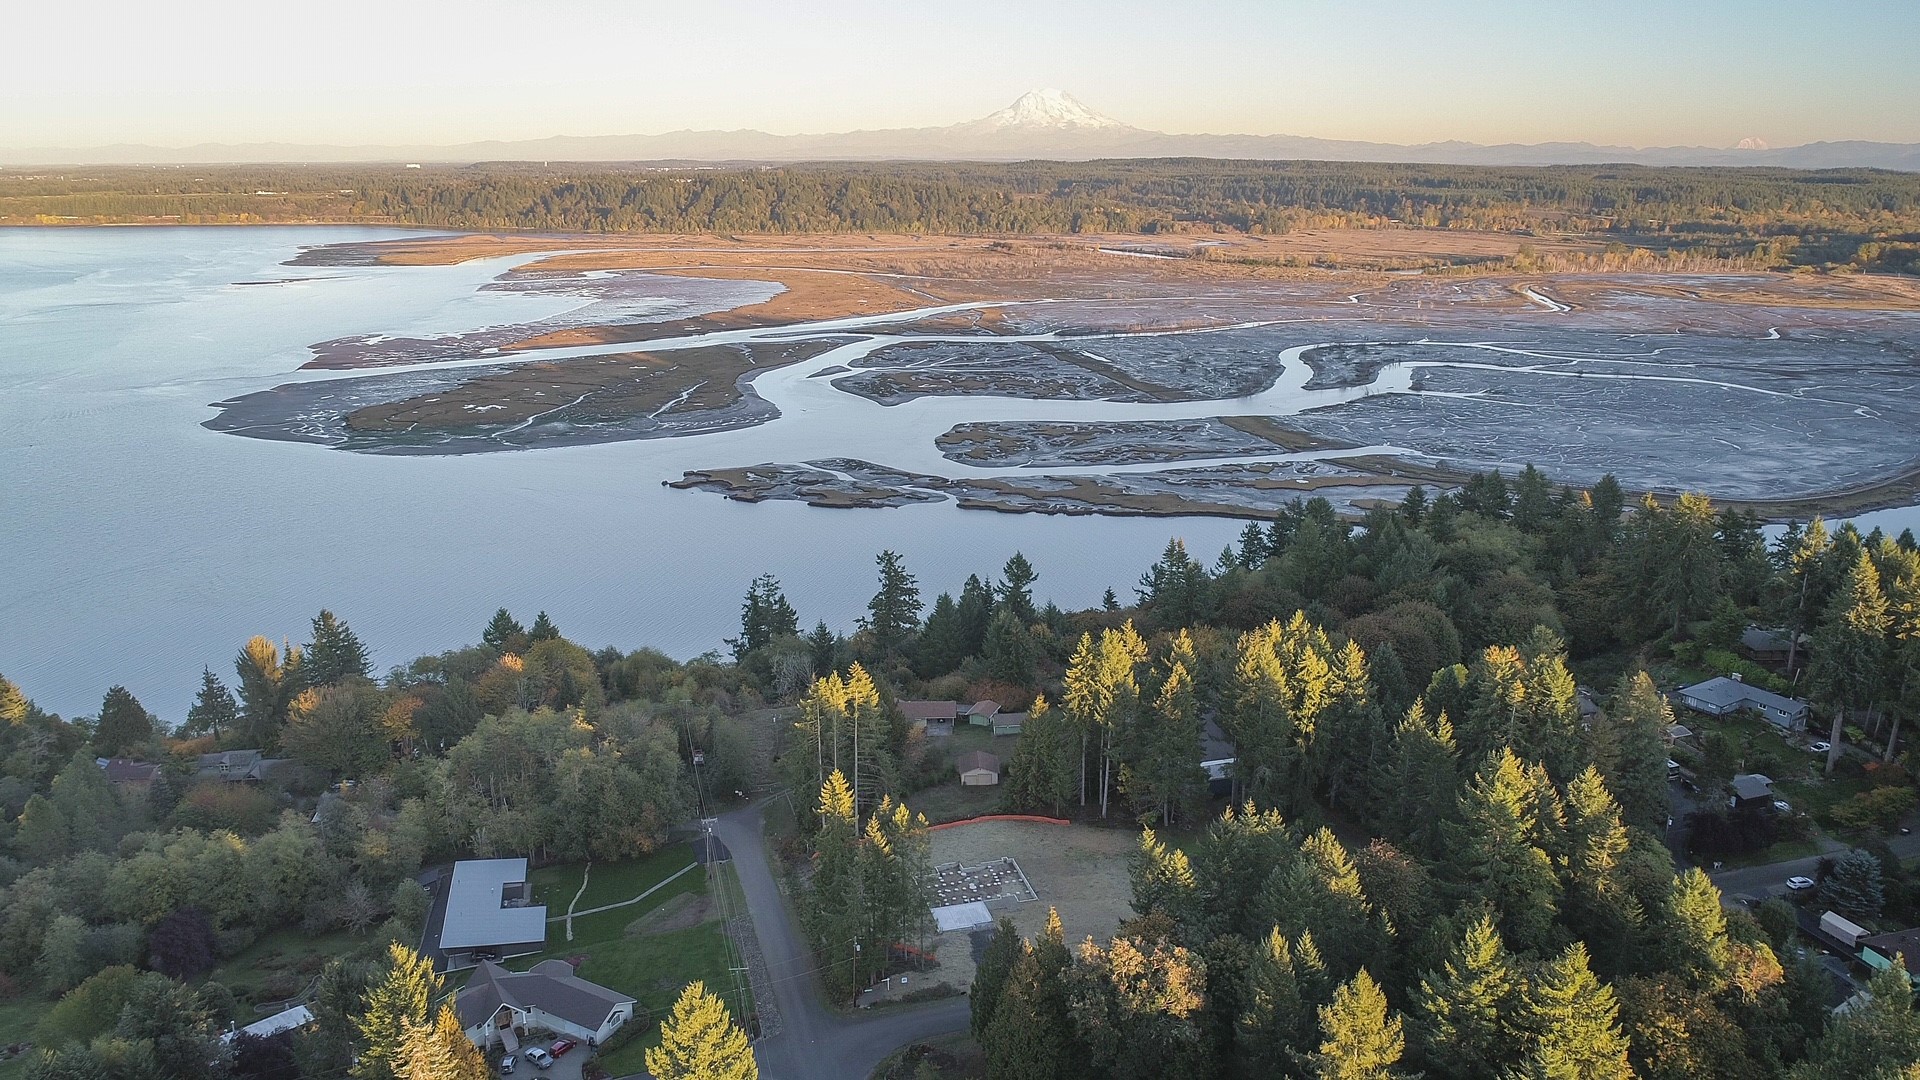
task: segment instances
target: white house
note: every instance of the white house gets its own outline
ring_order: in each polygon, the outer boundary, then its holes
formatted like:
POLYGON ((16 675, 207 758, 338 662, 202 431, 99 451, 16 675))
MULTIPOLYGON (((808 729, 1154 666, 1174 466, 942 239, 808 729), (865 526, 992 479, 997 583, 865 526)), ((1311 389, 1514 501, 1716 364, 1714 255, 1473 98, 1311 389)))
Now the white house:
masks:
POLYGON ((458 970, 490 957, 494 959, 537 953, 545 949, 547 908, 530 903, 531 889, 527 882, 527 859, 491 859, 456 861, 448 885, 444 917, 437 942, 446 962, 442 970, 458 970))
POLYGON ((548 958, 524 973, 512 973, 489 961, 481 961, 467 986, 455 996, 455 1013, 470 1039, 485 1052, 498 1045, 506 1054, 518 1051, 521 1039, 533 1031, 550 1031, 592 1046, 603 1044, 636 1013, 634 998, 578 978, 568 961, 548 958))

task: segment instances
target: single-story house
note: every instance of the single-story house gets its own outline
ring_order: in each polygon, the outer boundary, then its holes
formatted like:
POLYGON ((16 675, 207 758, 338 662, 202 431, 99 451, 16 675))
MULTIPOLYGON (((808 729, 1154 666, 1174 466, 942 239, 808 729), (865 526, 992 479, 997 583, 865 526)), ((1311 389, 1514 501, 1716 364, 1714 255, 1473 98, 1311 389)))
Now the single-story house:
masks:
POLYGON ((1209 790, 1214 796, 1232 795, 1233 768, 1237 761, 1237 751, 1218 723, 1212 719, 1207 719, 1203 725, 1200 753, 1200 766, 1207 773, 1209 790))
POLYGON ((1675 697, 1686 707, 1705 714, 1719 716, 1745 710, 1755 711, 1775 726, 1787 731, 1804 730, 1811 708, 1806 702, 1782 696, 1744 682, 1737 676, 1716 678, 1678 690, 1675 697))
POLYGON ((446 887, 447 899, 437 947, 447 961, 443 970, 455 970, 493 959, 537 953, 545 949, 547 908, 530 903, 531 889, 527 879, 527 859, 467 860, 456 862, 446 887))
MULTIPOLYGON (((1748 625, 1741 635, 1740 646, 1754 660, 1767 663, 1784 662, 1792 651, 1794 635, 1784 628, 1774 628, 1748 625)), ((1805 635, 1800 638, 1805 644, 1805 635)))
POLYGON ((994 715, 990 722, 992 736, 1021 735, 1028 716, 1027 712, 1001 712, 994 715))
POLYGON ((963 714, 972 726, 989 726, 993 716, 999 713, 1001 705, 989 699, 977 702, 963 710, 963 714))
POLYGON ((1694 733, 1689 727, 1678 723, 1667 725, 1665 733, 1666 740, 1669 744, 1684 743, 1691 745, 1694 733))
POLYGON ((259 749, 241 749, 198 755, 194 777, 195 781, 220 780, 229 782, 258 781, 267 777, 277 769, 288 764, 291 759, 266 759, 259 749))
POLYGON ((148 788, 160 772, 160 765, 123 758, 96 758, 96 764, 101 768, 111 785, 125 785, 136 788, 148 788))
POLYGON ((1870 956, 1877 956, 1887 962, 1888 967, 1897 958, 1908 972, 1910 981, 1920 976, 1920 928, 1910 928, 1903 930, 1871 935, 1860 939, 1859 944, 1863 948, 1862 959, 1870 966, 1879 967, 1870 956))
POLYGON ((1000 783, 1001 761, 996 755, 983 751, 971 751, 958 756, 955 763, 961 785, 966 786, 991 786, 1000 783))
POLYGON ((898 704, 911 729, 924 731, 931 736, 947 735, 951 733, 954 722, 961 712, 960 703, 952 701, 915 700, 901 700, 898 704))
POLYGON ((506 1053, 518 1051, 520 1040, 532 1031, 550 1031, 596 1047, 604 1043, 635 1014, 635 999, 577 977, 568 961, 556 958, 542 961, 525 973, 510 972, 492 962, 484 960, 454 1002, 455 1013, 470 1039, 485 1052, 497 1045, 506 1053))
POLYGON ((1751 806, 1770 806, 1774 798, 1771 778, 1761 774, 1741 774, 1733 777, 1731 781, 1732 794, 1732 807, 1743 808, 1751 806))
POLYGON ((297 1030, 315 1023, 316 1018, 308 1006, 301 1004, 241 1028, 223 1033, 220 1038, 223 1043, 228 1042, 242 1034, 260 1038, 266 1038, 284 1031, 297 1030))

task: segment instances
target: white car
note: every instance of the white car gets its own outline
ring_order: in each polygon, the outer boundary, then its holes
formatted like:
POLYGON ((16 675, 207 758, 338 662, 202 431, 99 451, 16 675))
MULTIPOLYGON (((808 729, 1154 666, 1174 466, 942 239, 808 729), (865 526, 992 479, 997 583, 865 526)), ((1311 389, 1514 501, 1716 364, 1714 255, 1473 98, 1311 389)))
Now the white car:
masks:
POLYGON ((547 1069, 553 1066, 554 1060, 549 1052, 539 1047, 530 1047, 524 1050, 524 1057, 538 1069, 547 1069))
POLYGON ((1816 884, 1813 879, 1805 876, 1796 875, 1788 878, 1785 883, 1788 889, 1794 891, 1802 891, 1813 888, 1816 884))
POLYGON ((1791 812, 1792 808, 1790 803, 1784 800, 1775 799, 1772 804, 1776 811, 1784 813, 1791 812))
POLYGON ((1829 752, 1831 748, 1831 743, 1824 741, 1817 741, 1810 744, 1808 748, 1811 753, 1822 754, 1829 752))

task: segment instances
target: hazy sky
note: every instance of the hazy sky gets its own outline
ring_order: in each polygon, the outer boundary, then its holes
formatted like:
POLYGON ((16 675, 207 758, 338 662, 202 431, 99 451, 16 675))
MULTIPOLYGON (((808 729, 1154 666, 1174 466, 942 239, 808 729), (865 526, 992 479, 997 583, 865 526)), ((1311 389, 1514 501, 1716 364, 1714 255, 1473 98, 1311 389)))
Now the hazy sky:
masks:
POLYGON ((83 146, 120 141, 172 145, 207 142, 441 143, 554 135, 651 133, 686 128, 753 128, 784 133, 948 124, 986 114, 1030 88, 1058 85, 1098 110, 1140 127, 1175 132, 1287 134, 1397 142, 1581 140, 1628 145, 1729 144, 1754 136, 1777 146, 1828 138, 1920 142, 1920 0, 1678 0, 1593 2, 1477 0, 1163 0, 943 0, 328 0, 316 3, 212 0, 31 0, 11 7, 0 79, 0 146, 83 146))

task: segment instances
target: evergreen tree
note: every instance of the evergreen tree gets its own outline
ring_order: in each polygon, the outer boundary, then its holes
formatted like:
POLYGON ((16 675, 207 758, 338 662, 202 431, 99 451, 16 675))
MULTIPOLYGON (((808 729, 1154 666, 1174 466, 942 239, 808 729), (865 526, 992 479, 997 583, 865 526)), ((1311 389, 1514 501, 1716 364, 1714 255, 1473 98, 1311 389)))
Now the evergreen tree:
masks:
POLYGON ((363 1012, 353 1020, 363 1045, 351 1074, 359 1080, 391 1080, 404 1061, 404 1051, 411 1029, 427 1025, 431 1016, 430 1003, 442 991, 442 982, 433 970, 431 961, 398 942, 390 944, 384 975, 370 988, 363 1012))
POLYGON ((1241 569, 1254 570, 1261 568, 1265 564, 1271 553, 1266 534, 1258 524, 1249 522, 1242 531, 1235 560, 1241 569))
POLYGON ((1034 622, 1036 611, 1031 588, 1039 576, 1021 552, 1016 551, 1008 560, 1003 569, 1001 581, 994 590, 999 610, 1011 613, 1023 628, 1034 622))
POLYGON ((1897 963, 1874 974, 1857 1005, 1832 1015, 1824 1035, 1808 1048, 1807 1060, 1789 1072, 1790 1080, 1837 1080, 1841 1078, 1873 1078, 1877 1080, 1912 1080, 1914 1063, 1920 1062, 1920 1015, 1913 1008, 1913 992, 1903 968, 1897 963))
POLYGON ((330 685, 349 677, 366 678, 371 671, 371 662, 365 646, 348 625, 338 619, 331 611, 322 610, 312 623, 312 639, 303 653, 302 677, 306 685, 315 687, 330 685))
POLYGON ((961 631, 962 656, 977 655, 983 648, 995 607, 992 589, 976 575, 969 575, 962 588, 956 607, 956 613, 961 631))
POLYGON ((1112 588, 1108 587, 1103 591, 1101 606, 1104 611, 1111 612, 1119 611, 1120 607, 1116 594, 1112 588))
POLYGON ((1858 919, 1873 919, 1879 917, 1886 902, 1881 862, 1866 850, 1854 849, 1837 859, 1832 871, 1820 885, 1822 901, 1843 914, 1858 919))
POLYGON ((491 1080, 492 1070, 485 1058, 463 1029, 452 1007, 449 1003, 442 1006, 431 1022, 410 1027, 393 1071, 400 1080, 491 1080))
POLYGON ((95 753, 104 757, 118 757, 138 750, 153 740, 155 733, 154 719, 125 687, 116 685, 107 692, 102 703, 93 739, 95 753))
POLYGON ((1184 630, 1174 638, 1161 686, 1148 717, 1128 731, 1122 755, 1121 784, 1142 820, 1154 818, 1171 824, 1180 809, 1196 804, 1204 795, 1206 778, 1198 763, 1202 726, 1198 696, 1192 673, 1197 662, 1191 637, 1184 630))
POLYGON ((242 740, 254 747, 271 749, 287 719, 289 709, 302 684, 301 655, 297 649, 288 648, 284 654, 262 635, 249 639, 235 660, 241 708, 238 729, 242 740))
POLYGON ((1623 677, 1604 712, 1593 720, 1587 735, 1592 760, 1618 802, 1624 823, 1655 834, 1662 832, 1670 807, 1666 766, 1666 731, 1675 721, 1671 707, 1644 669, 1623 677))
POLYGON ((740 637, 727 639, 737 663, 753 651, 765 648, 780 638, 798 635, 798 614, 784 595, 779 581, 772 574, 762 574, 751 582, 742 606, 740 637))
POLYGON ((1067 732, 1060 714, 1042 696, 1037 698, 1029 711, 1027 722, 1007 764, 1002 796, 1010 809, 1027 812, 1043 811, 1056 816, 1063 814, 1073 795, 1075 781, 1067 732))
POLYGON ((29 797, 22 812, 16 822, 12 840, 14 849, 37 865, 48 865, 60 860, 72 851, 73 839, 69 824, 60 810, 50 799, 37 793, 29 797))
POLYGON ((646 1070, 657 1080, 758 1080, 758 1066, 744 1031, 735 1025, 722 999, 708 992, 703 982, 695 980, 685 988, 661 1026, 661 1043, 645 1051, 646 1070))
POLYGON ((1613 990, 1593 976, 1584 944, 1576 942, 1553 960, 1525 990, 1522 1026, 1536 1040, 1524 1069, 1527 1076, 1574 1080, 1627 1080, 1633 1075, 1628 1063, 1628 1045, 1618 1023, 1618 1003, 1613 990))
POLYGON ((1568 785, 1565 798, 1567 827, 1565 866, 1567 919, 1574 930, 1589 942, 1623 944, 1639 929, 1641 914, 1628 888, 1622 863, 1631 845, 1617 805, 1596 768, 1589 766, 1568 785))
POLYGON ((1184 852, 1159 840, 1153 829, 1143 827, 1137 850, 1130 864, 1129 875, 1134 909, 1143 916, 1163 915, 1177 925, 1190 928, 1198 921, 1200 898, 1196 877, 1190 860, 1184 852))
POLYGON ((1550 939, 1557 903, 1558 885, 1551 856, 1539 843, 1542 826, 1535 786, 1512 751, 1503 749, 1490 756, 1460 797, 1460 824, 1446 830, 1453 838, 1455 865, 1467 885, 1502 914, 1502 928, 1506 937, 1528 950, 1543 948, 1550 939))
POLYGON ((955 670, 968 653, 958 609, 951 594, 941 593, 934 602, 914 650, 914 670, 923 678, 934 678, 955 670))
POLYGON ((1490 916, 1481 916, 1454 947, 1441 970, 1421 977, 1415 997, 1414 1031, 1423 1061, 1439 1075, 1467 1080, 1498 1075, 1519 1058, 1524 1048, 1521 1035, 1513 1028, 1523 984, 1490 916))
POLYGON ((1826 619, 1813 639, 1814 660, 1810 679, 1817 695, 1830 705, 1833 716, 1826 770, 1831 775, 1840 757, 1844 724, 1851 713, 1870 707, 1881 691, 1887 661, 1887 639, 1892 623, 1879 575, 1868 553, 1860 552, 1826 619))
POLYGON ((562 636, 545 611, 541 610, 526 634, 529 648, 544 641, 556 640, 562 636))
POLYGON ((993 616, 986 638, 983 655, 989 678, 1015 686, 1031 686, 1036 678, 1036 648, 1025 624, 1010 610, 1003 608, 993 616))
POLYGON ((1071 963, 1058 913, 1051 910, 1041 939, 1027 946, 1013 968, 983 1042, 989 1080, 1029 1080, 1033 1078, 1069 1080, 1086 1074, 1084 1053, 1076 1044, 1069 1011, 1066 978, 1071 963))
POLYGON ((1319 1080, 1383 1080, 1404 1075, 1397 1067, 1405 1049, 1402 1019, 1388 1012, 1385 995, 1364 968, 1335 991, 1332 1002, 1318 1010, 1323 1039, 1313 1061, 1315 1077, 1319 1080))
POLYGON ((1242 1074, 1251 1077, 1283 1077, 1297 1074, 1302 1056, 1297 1048, 1305 1045, 1312 1025, 1303 1002, 1290 944, 1277 926, 1267 936, 1248 971, 1243 1010, 1236 1019, 1235 1040, 1242 1074))
POLYGON ((1392 737, 1387 766, 1378 772, 1381 785, 1374 798, 1381 811, 1381 826, 1389 836, 1427 859, 1438 859, 1443 853, 1445 823, 1456 820, 1460 793, 1458 754, 1452 726, 1444 713, 1431 717, 1423 701, 1416 701, 1392 737))
POLYGON ((482 643, 500 653, 524 653, 527 644, 525 628, 503 607, 497 610, 483 630, 482 643))
POLYGON ((868 604, 869 616, 862 620, 862 625, 871 635, 879 654, 883 656, 895 655, 903 649, 918 627, 922 605, 916 579, 906 569, 900 556, 892 551, 882 551, 876 560, 879 567, 879 589, 868 604))
POLYGON ((991 940, 977 965, 974 979, 969 990, 971 1029, 976 1039, 983 1038, 992 1021, 1014 967, 1021 957, 1023 946, 1017 929, 1011 920, 1003 916, 997 923, 991 940))
POLYGON ((815 839, 815 861, 801 917, 823 969, 823 980, 834 998, 850 997, 855 984, 856 947, 864 936, 865 924, 857 825, 852 790, 839 770, 833 771, 822 787, 818 807, 821 825, 815 839))
POLYGON ((1694 988, 1708 994, 1716 994, 1727 985, 1733 960, 1721 895, 1702 870, 1694 866, 1675 877, 1661 913, 1658 938, 1668 953, 1666 969, 1683 978, 1694 988))
POLYGON ((839 640, 824 621, 820 619, 807 638, 814 674, 819 677, 824 677, 834 672, 839 640))
POLYGON ((203 668, 203 680, 194 704, 190 709, 181 731, 182 736, 189 738, 210 735, 217 739, 235 727, 238 719, 238 706, 233 694, 210 669, 203 668))
POLYGON ((1205 569, 1190 557, 1182 540, 1173 537, 1169 542, 1161 557, 1142 577, 1136 591, 1141 601, 1151 609, 1156 624, 1169 628, 1191 626, 1201 621, 1206 612, 1208 581, 1205 569))

